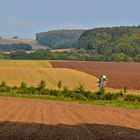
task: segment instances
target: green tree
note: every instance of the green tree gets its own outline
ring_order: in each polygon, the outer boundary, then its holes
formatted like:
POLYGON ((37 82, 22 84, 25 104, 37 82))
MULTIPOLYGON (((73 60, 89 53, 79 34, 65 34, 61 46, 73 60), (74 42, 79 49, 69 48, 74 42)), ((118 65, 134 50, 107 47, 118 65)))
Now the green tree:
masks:
POLYGON ((57 85, 59 89, 59 91, 62 87, 62 82, 63 81, 59 80, 57 85))
POLYGON ((83 84, 79 83, 79 85, 76 89, 76 92, 83 93, 85 92, 85 88, 83 84))
POLYGON ((44 80, 40 81, 40 82, 38 86, 39 91, 40 90, 44 90, 46 86, 46 82, 44 80))
POLYGON ((115 54, 114 56, 114 60, 118 62, 124 61, 125 62, 130 62, 134 60, 132 58, 128 56, 123 53, 118 53, 120 54, 115 54))
POLYGON ((4 81, 2 81, 0 86, 2 87, 6 87, 6 82, 4 81))
POLYGON ((124 86, 124 90, 123 88, 124 93, 127 93, 127 88, 128 90, 127 86, 124 86))
POLYGON ((20 88, 26 88, 27 86, 28 85, 24 82, 21 82, 20 88))

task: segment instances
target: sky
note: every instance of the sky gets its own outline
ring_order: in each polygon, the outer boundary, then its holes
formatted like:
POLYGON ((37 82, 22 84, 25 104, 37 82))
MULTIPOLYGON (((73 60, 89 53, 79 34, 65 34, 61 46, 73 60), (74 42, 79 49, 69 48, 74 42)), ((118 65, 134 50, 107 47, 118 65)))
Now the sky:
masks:
POLYGON ((136 25, 140 25, 140 0, 0 0, 0 36, 5 38, 9 38, 14 36, 18 36, 21 38, 35 38, 35 34, 39 32, 44 32, 49 30, 62 29, 89 29, 97 27, 102 27, 123 26, 136 25))

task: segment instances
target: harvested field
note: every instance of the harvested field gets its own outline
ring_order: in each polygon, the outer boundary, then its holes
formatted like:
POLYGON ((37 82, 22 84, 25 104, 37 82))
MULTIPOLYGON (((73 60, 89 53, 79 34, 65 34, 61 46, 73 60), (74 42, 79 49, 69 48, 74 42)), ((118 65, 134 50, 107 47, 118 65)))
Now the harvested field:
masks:
POLYGON ((52 67, 50 63, 48 61, 44 60, 0 60, 0 69, 3 67, 11 68, 16 67, 23 67, 32 68, 36 67, 47 68, 51 68, 52 67))
POLYGON ((67 49, 55 49, 50 51, 55 52, 64 52, 67 51, 65 52, 70 52, 76 49, 74 48, 69 48, 67 49))
POLYGON ((50 61, 50 62, 54 68, 68 68, 75 69, 81 71, 86 72, 94 76, 99 77, 104 74, 108 76, 109 80, 108 87, 119 89, 121 89, 125 87, 123 86, 127 86, 128 89, 136 90, 140 90, 140 63, 136 63, 130 62, 132 63, 118 62, 80 62, 56 61, 50 61))
POLYGON ((79 84, 79 83, 83 84, 87 87, 85 88, 88 89, 98 88, 98 80, 97 78, 86 73, 75 70, 60 68, 62 69, 56 68, 49 68, 31 67, 23 67, 19 66, 21 67, 0 67, 0 81, 6 81, 7 84, 11 86, 18 86, 20 85, 22 81, 28 84, 28 85, 32 85, 37 86, 41 80, 44 80, 46 83, 47 87, 52 88, 56 88, 57 86, 58 81, 61 80, 63 84, 63 86, 65 86, 69 88, 74 88, 80 85, 79 84))
POLYGON ((45 139, 50 140, 98 140, 102 139, 109 140, 140 140, 140 110, 133 110, 121 108, 109 107, 98 106, 90 105, 85 105, 60 102, 48 101, 36 100, 20 99, 8 98, 0 97, 0 139, 3 140, 41 140, 45 139))
POLYGON ((4 38, 6 39, 3 38, 1 39, 0 40, 0 44, 17 44, 21 43, 26 44, 30 44, 32 47, 32 49, 46 49, 46 47, 40 44, 35 40, 29 39, 8 39, 4 38))

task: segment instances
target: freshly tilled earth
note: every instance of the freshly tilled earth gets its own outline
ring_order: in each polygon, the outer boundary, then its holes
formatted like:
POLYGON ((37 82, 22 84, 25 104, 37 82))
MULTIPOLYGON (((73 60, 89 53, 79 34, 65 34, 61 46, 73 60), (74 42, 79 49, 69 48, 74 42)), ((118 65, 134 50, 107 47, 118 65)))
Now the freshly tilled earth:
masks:
POLYGON ((50 61, 50 62, 54 68, 69 68, 85 72, 94 76, 98 77, 98 78, 102 75, 107 75, 108 79, 109 77, 108 87, 119 89, 124 89, 122 88, 126 87, 129 89, 136 90, 140 90, 140 63, 130 62, 93 62, 71 61, 50 61))
POLYGON ((58 102, 52 101, 35 100, 25 99, 20 99, 0 97, 0 140, 102 140, 133 140, 140 140, 140 110, 133 110, 122 108, 111 107, 107 107, 91 105, 85 105, 73 103, 58 102))

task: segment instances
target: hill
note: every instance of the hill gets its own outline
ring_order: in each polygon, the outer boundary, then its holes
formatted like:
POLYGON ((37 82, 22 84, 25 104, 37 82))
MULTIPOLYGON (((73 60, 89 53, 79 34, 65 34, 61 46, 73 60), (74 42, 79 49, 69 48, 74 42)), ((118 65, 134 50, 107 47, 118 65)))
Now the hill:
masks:
POLYGON ((33 68, 37 67, 42 68, 51 68, 52 67, 50 63, 48 61, 44 60, 0 60, 0 69, 3 67, 8 67, 6 68, 14 67, 18 67, 19 68, 20 67, 33 68))
POLYGON ((29 85, 33 85, 37 86, 41 80, 45 80, 47 86, 51 88, 56 88, 57 86, 58 81, 61 80, 63 84, 63 86, 65 86, 69 88, 74 88, 78 86, 80 84, 78 83, 84 84, 86 89, 97 89, 98 87, 98 78, 97 78, 86 73, 75 70, 62 68, 51 68, 51 64, 48 63, 48 61, 37 61, 15 60, 17 61, 9 60, 0 60, 0 80, 2 81, 6 81, 7 84, 11 86, 19 86, 22 81, 26 82, 29 85))
POLYGON ((116 62, 84 62, 64 61, 50 61, 50 62, 54 68, 69 68, 85 72, 94 76, 99 77, 104 74, 108 76, 109 80, 108 87, 118 89, 122 89, 126 86, 129 90, 130 89, 140 90, 140 63, 136 63, 130 62, 132 63, 116 62))
POLYGON ((119 61, 123 59, 127 61, 130 60, 131 62, 131 58, 138 59, 136 58, 140 57, 140 26, 136 27, 122 27, 104 28, 98 28, 86 31, 82 34, 79 40, 79 48, 83 48, 87 50, 91 50, 95 56, 96 55, 99 54, 105 56, 109 59, 114 59, 117 61, 119 61))
POLYGON ((44 49, 48 48, 40 44, 35 40, 29 39, 11 39, 1 38, 0 40, 0 44, 18 44, 22 43, 23 44, 27 44, 31 45, 33 50, 40 49, 44 49))
POLYGON ((52 31, 39 33, 36 34, 36 39, 40 44, 49 46, 52 49, 61 49, 74 48, 78 47, 78 40, 80 37, 80 35, 85 31, 83 30, 56 30, 52 31))

